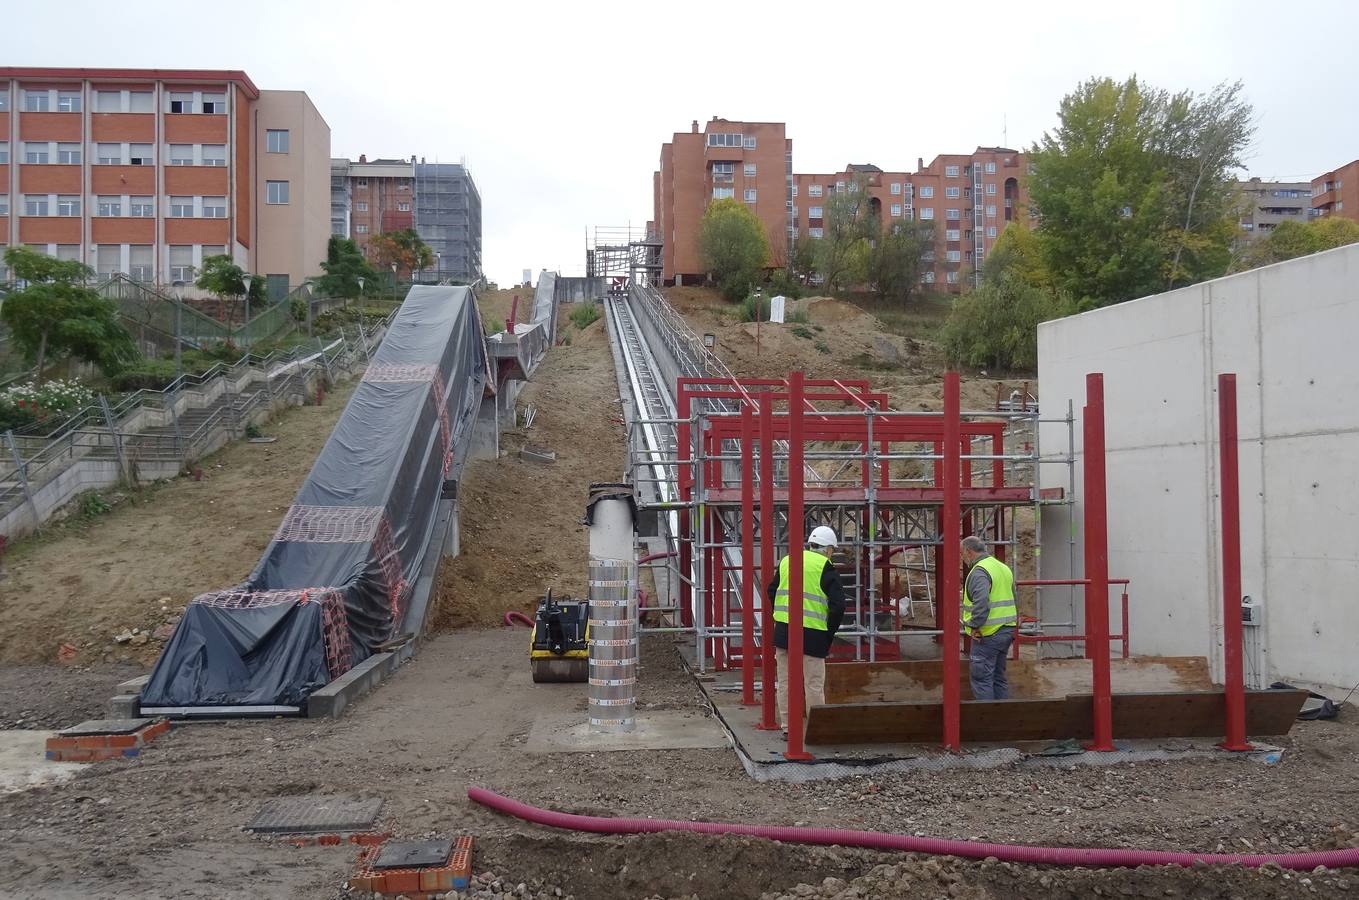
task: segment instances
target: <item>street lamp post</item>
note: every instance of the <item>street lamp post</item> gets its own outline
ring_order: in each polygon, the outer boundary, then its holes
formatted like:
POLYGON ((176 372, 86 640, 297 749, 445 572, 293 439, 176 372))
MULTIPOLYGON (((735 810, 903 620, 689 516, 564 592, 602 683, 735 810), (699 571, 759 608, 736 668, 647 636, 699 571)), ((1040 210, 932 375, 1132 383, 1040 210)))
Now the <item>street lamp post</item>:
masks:
POLYGON ((248 348, 250 344, 250 333, 249 329, 250 317, 250 296, 251 288, 254 276, 245 273, 242 278, 245 290, 245 320, 243 326, 243 346, 248 348))
POLYGON ((176 301, 175 316, 175 365, 177 378, 182 375, 182 313, 184 296, 185 282, 181 280, 173 281, 173 290, 176 301))
POLYGON ((435 255, 436 259, 436 284, 442 283, 441 254, 441 252, 436 251, 435 255))
POLYGON ((306 303, 306 324, 308 337, 312 337, 313 323, 312 298, 313 288, 312 282, 304 282, 303 287, 304 298, 306 303))

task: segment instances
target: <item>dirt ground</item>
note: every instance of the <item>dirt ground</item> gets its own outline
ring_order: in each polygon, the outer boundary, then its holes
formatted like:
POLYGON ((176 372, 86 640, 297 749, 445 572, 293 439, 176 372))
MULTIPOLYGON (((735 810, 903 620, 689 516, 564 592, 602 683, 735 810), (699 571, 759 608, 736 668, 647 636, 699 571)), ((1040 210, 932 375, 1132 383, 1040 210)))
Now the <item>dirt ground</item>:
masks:
POLYGON ((488 329, 495 325, 500 326, 496 330, 503 328, 514 305, 514 297, 518 295, 517 318, 523 322, 529 317, 535 292, 532 287, 518 287, 480 292, 477 296, 477 304, 484 324, 488 329))
POLYGON ((582 332, 563 315, 559 324, 559 337, 571 336, 571 343, 553 348, 516 402, 521 411, 532 405, 537 411, 531 427, 509 429, 501 435, 501 459, 472 461, 466 468, 460 487, 463 554, 441 568, 436 609, 436 627, 499 623, 507 610, 531 611, 549 586, 556 596, 585 597, 587 537, 582 521, 590 482, 620 481, 625 467, 626 439, 604 321, 599 319, 582 332), (556 461, 549 463, 522 460, 518 450, 527 443, 556 451, 556 461))
POLYGON ((0 584, 0 663, 53 662, 64 643, 76 651, 67 661, 76 666, 153 662, 165 638, 190 598, 202 592, 239 583, 248 575, 275 531, 359 379, 353 377, 326 396, 322 404, 290 408, 261 429, 278 440, 270 444, 233 443, 200 463, 202 480, 185 476, 118 497, 112 511, 87 522, 72 517, 43 535, 15 544, 4 558, 5 577, 0 584), (115 635, 138 629, 130 641, 115 643, 115 635))

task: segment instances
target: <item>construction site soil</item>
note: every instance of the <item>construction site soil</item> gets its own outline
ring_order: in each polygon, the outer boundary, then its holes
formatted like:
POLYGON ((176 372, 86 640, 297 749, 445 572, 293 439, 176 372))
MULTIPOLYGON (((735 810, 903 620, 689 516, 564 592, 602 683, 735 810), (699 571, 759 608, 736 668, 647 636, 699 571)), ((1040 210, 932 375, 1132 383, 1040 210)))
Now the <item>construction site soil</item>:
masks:
MULTIPOLYGON (((573 834, 511 820, 467 801, 467 786, 480 785, 534 805, 579 813, 852 828, 1015 843, 1251 852, 1359 846, 1359 732, 1346 707, 1339 721, 1298 723, 1273 767, 1233 756, 1067 769, 964 768, 794 784, 752 781, 730 750, 535 753, 528 750, 528 732, 544 717, 585 709, 585 685, 534 685, 528 676, 527 630, 462 626, 427 638, 415 658, 338 720, 259 720, 177 726, 137 758, 91 764, 71 780, 5 796, 0 805, 0 897, 295 898, 322 900, 355 897, 343 884, 356 865, 354 846, 306 846, 253 837, 241 828, 272 798, 343 794, 384 799, 380 826, 403 840, 470 832, 476 839, 474 896, 612 898, 1018 898, 1159 897, 1251 898, 1352 896, 1359 879, 1355 871, 1299 873, 1211 866, 1092 870, 1006 864, 682 833, 619 837, 573 834)), ((545 584, 582 585, 585 539, 579 521, 586 482, 618 477, 621 443, 607 343, 598 323, 551 354, 520 401, 540 406, 542 418, 521 439, 554 447, 559 461, 547 466, 521 463, 514 454, 468 468, 464 485, 463 556, 444 578, 440 615, 444 625, 485 621, 511 606, 524 609, 545 584), (464 567, 479 558, 487 567, 473 576, 464 567), (522 487, 502 503, 499 488, 522 487)), ((0 713, 12 724, 13 696, 26 696, 32 722, 71 724, 107 699, 114 668, 0 665, 0 713)), ((651 636, 642 643, 638 711, 704 718, 712 714, 669 637, 651 636)), ((237 544, 234 567, 207 545, 167 563, 179 597, 238 578, 252 563, 311 461, 308 450, 291 487, 263 501, 254 542, 237 544)), ((100 559, 75 549, 103 530, 111 547, 164 512, 159 498, 42 545, 66 549, 73 574, 101 579, 100 559)), ((200 521, 220 533, 244 511, 225 506, 229 481, 208 480, 194 503, 174 507, 168 542, 200 521)), ((145 578, 157 567, 160 547, 133 542, 145 578)), ((39 617, 60 588, 53 583, 29 596, 39 617)))

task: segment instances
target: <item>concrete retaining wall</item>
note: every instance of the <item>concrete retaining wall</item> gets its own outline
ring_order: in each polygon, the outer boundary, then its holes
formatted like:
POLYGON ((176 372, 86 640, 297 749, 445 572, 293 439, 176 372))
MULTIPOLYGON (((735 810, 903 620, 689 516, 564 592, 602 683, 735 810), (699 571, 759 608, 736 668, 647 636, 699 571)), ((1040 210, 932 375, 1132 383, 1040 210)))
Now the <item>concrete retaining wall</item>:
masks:
MULTIPOLYGON (((1075 401, 1079 486, 1084 376, 1093 370, 1105 372, 1110 575, 1131 578, 1131 635, 1134 654, 1208 655, 1216 678, 1221 676, 1221 579, 1216 375, 1236 372, 1239 409, 1243 591, 1264 603, 1264 625, 1247 629, 1247 673, 1257 684, 1280 680, 1346 690, 1359 681, 1359 654, 1354 650, 1359 618, 1353 587, 1359 576, 1359 416, 1354 407, 1359 378, 1351 344, 1359 329, 1359 244, 1052 322, 1039 327, 1039 381, 1045 418, 1064 415, 1068 398, 1075 401)), ((1066 536, 1072 526, 1063 510, 1049 508, 1043 518, 1043 578, 1083 574, 1066 568, 1066 536)), ((1039 435, 1045 454, 1066 449, 1066 428, 1046 423, 1039 435)), ((1041 466, 1043 486, 1065 485, 1065 467, 1041 466)), ((1075 533, 1079 543, 1082 507, 1077 503, 1075 533)))

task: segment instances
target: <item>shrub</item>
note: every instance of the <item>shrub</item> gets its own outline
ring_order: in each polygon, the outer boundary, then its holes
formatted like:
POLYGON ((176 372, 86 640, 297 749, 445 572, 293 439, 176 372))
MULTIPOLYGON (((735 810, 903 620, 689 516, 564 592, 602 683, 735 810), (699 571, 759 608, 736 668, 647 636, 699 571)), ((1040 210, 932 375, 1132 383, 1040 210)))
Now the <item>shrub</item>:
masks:
POLYGON ((569 317, 571 321, 578 329, 583 330, 600 319, 602 314, 597 303, 582 303, 570 312, 569 317))
POLYGON ((785 324, 810 324, 811 320, 809 311, 805 308, 801 309, 788 311, 785 315, 785 324))
POLYGON ((56 413, 76 411, 95 402, 96 396, 93 391, 78 382, 58 379, 39 384, 32 382, 10 387, 0 397, 6 403, 12 406, 22 406, 35 409, 41 413, 56 412, 56 413))
POLYGON ((796 276, 784 268, 775 271, 769 280, 767 289, 771 296, 776 295, 782 295, 790 299, 799 299, 804 295, 805 289, 796 276))
POLYGON ((494 334, 502 332, 506 329, 502 320, 492 319, 486 323, 485 328, 487 334, 494 334))
POLYGON ((769 310, 768 301, 761 296, 752 294, 746 297, 737 307, 736 315, 739 322, 767 321, 769 310))
POLYGON ((289 312, 292 319, 297 322, 305 322, 307 315, 307 308, 308 304, 307 300, 302 297, 294 297, 290 302, 290 307, 289 312))
POLYGON ((79 514, 81 518, 92 519, 112 511, 112 504, 103 494, 97 491, 89 491, 81 496, 79 503, 79 514))
POLYGON ((816 350, 822 353, 827 354, 831 353, 831 349, 827 343, 821 340, 816 340, 813 345, 816 350))
POLYGON ((810 340, 814 339, 815 335, 811 330, 804 326, 799 325, 791 329, 791 333, 796 336, 810 340))
POLYGON ((128 392, 145 389, 152 390, 161 390, 168 386, 176 377, 175 364, 169 360, 147 360, 110 378, 112 390, 122 392, 128 392))
POLYGON ((1073 306, 1066 297, 1029 284, 1016 275, 1006 273, 958 299, 940 336, 950 360, 965 365, 998 369, 1034 369, 1037 363, 1036 329, 1039 323, 1071 314, 1073 306))

